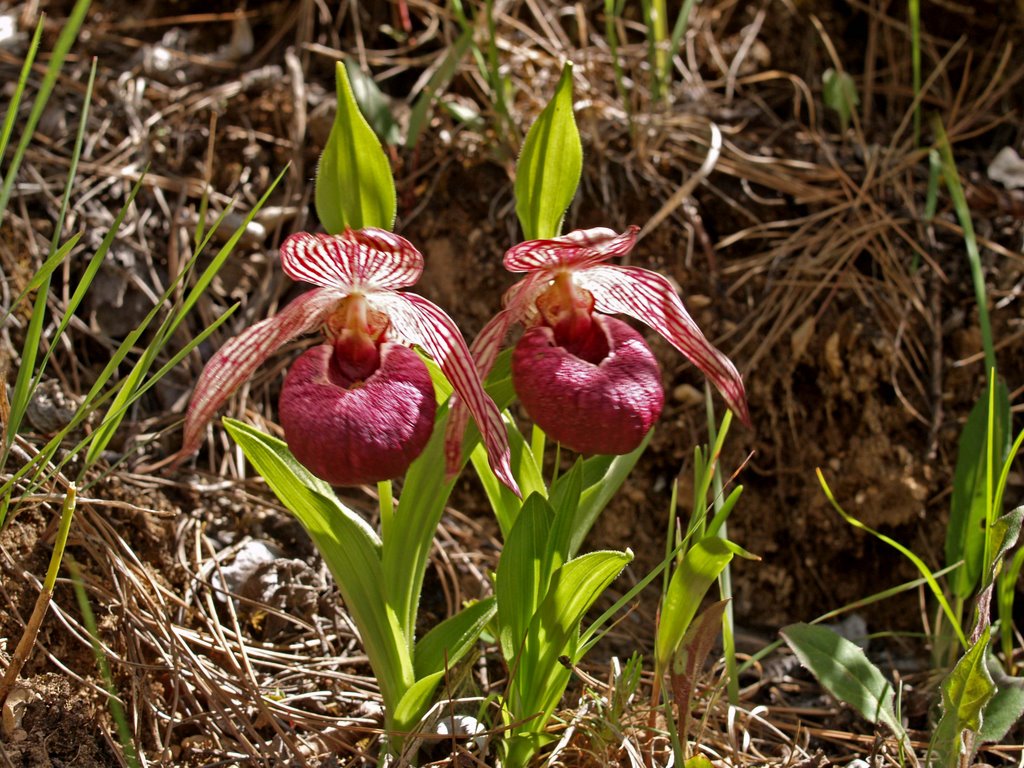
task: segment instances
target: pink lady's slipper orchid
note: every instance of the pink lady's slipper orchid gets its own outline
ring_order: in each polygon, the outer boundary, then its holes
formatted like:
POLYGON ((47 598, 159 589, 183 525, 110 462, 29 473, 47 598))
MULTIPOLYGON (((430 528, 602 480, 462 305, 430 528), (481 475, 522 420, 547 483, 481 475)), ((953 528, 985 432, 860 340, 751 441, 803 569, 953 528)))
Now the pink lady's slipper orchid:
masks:
MULTIPOLYGON (((471 347, 482 377, 489 372, 512 325, 519 323, 527 329, 513 351, 512 374, 515 391, 528 414, 551 438, 580 453, 623 454, 636 448, 661 413, 663 396, 657 362, 641 336, 627 324, 608 315, 625 314, 649 325, 703 371, 721 392, 730 408, 747 425, 751 424, 742 379, 733 364, 707 340, 687 312, 669 280, 646 269, 604 264, 610 257, 623 255, 633 248, 639 228, 634 226, 621 235, 605 228, 579 230, 554 239, 522 242, 505 253, 504 264, 509 271, 526 275, 504 294, 504 309, 486 325, 471 347)), ((460 403, 453 414, 448 433, 448 451, 455 453, 468 415, 460 403)))
MULTIPOLYGON (((417 344, 432 356, 478 424, 495 474, 513 490, 508 439, 496 406, 483 389, 468 348, 453 321, 440 308, 418 295, 397 291, 414 284, 423 272, 423 257, 405 238, 381 229, 367 228, 334 236, 302 233, 290 236, 281 247, 282 266, 290 278, 320 286, 295 299, 275 317, 260 322, 227 343, 207 364, 198 382, 187 413, 181 457, 198 450, 205 426, 228 397, 277 349, 294 337, 323 327, 327 343, 308 350, 291 367, 280 395, 279 414, 290 451, 314 474, 334 485, 352 485, 375 482, 399 476, 422 451, 432 431, 436 407, 434 389, 424 362, 406 345, 417 344)), ((448 470, 458 469, 457 461, 448 465, 448 470)))

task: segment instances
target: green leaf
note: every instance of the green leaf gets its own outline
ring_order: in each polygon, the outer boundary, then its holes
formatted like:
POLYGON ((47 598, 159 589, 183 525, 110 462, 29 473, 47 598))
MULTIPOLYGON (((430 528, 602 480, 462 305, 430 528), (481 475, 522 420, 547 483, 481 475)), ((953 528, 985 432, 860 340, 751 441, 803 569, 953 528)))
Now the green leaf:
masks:
POLYGON ((571 558, 570 549, 573 538, 579 525, 578 514, 582 492, 583 474, 583 461, 578 458, 569 471, 560 476, 553 486, 549 501, 554 512, 554 518, 551 533, 549 537, 547 557, 552 571, 571 558))
POLYGON ((570 671, 558 659, 567 654, 573 662, 577 662, 576 649, 581 622, 586 612, 632 559, 632 552, 599 551, 584 555, 564 565, 553 574, 549 589, 532 620, 515 677, 516 700, 514 714, 518 719, 541 713, 539 717, 524 724, 522 731, 541 731, 560 700, 569 679, 570 671))
POLYGON ((526 239, 552 238, 560 234, 564 214, 576 193, 582 169, 582 146, 573 113, 572 88, 572 65, 567 61, 552 99, 529 130, 517 165, 515 185, 516 211, 526 239))
POLYGON ((518 656, 523 647, 523 641, 538 604, 547 591, 551 575, 548 570, 545 556, 553 513, 547 501, 537 492, 527 498, 517 519, 505 542, 500 558, 495 578, 495 591, 498 607, 499 637, 504 657, 510 661, 518 656))
MULTIPOLYGON (((982 571, 985 554, 985 522, 987 518, 987 480, 989 472, 987 442, 989 418, 989 395, 987 390, 972 408, 958 443, 958 453, 954 475, 950 517, 945 542, 945 556, 947 565, 963 560, 965 565, 950 576, 950 583, 954 596, 966 600, 977 588, 983 577, 982 571)), ((1006 386, 999 380, 995 392, 995 412, 991 420, 994 428, 993 443, 995 460, 1001 466, 1008 434, 1005 425, 1009 424, 1009 400, 1006 386)))
POLYGON ((371 76, 363 72, 354 58, 347 58, 344 63, 354 99, 361 113, 382 142, 392 145, 398 145, 400 138, 398 126, 392 114, 389 101, 371 76))
POLYGON ((823 89, 822 95, 825 106, 838 113, 842 130, 846 132, 854 110, 859 103, 859 98, 854 80, 848 73, 828 68, 822 73, 823 89))
POLYGON ((707 536, 692 545, 672 575, 663 602, 655 643, 655 654, 656 668, 662 672, 666 671, 706 593, 735 555, 755 558, 739 546, 718 536, 707 536))
POLYGON ((942 768, 956 768, 965 757, 968 765, 974 753, 972 739, 964 740, 965 732, 978 732, 982 727, 982 713, 996 691, 986 663, 986 658, 990 632, 990 628, 986 627, 977 642, 968 649, 941 685, 942 715, 933 733, 929 748, 929 762, 942 768))
POLYGON ((413 732, 424 716, 432 703, 435 689, 445 675, 443 670, 416 680, 404 693, 393 709, 388 730, 393 731, 393 737, 401 743, 401 735, 413 732))
POLYGON ((449 496, 454 486, 454 478, 448 479, 445 474, 444 437, 447 409, 442 407, 439 411, 432 435, 422 454, 410 465, 384 545, 382 559, 385 592, 400 622, 411 648, 413 641, 422 584, 435 534, 449 496))
MULTIPOLYGON (((628 454, 616 456, 600 455, 587 459, 583 466, 583 486, 568 552, 569 558, 576 555, 597 518, 617 492, 646 448, 653 433, 651 429, 636 449, 628 454)), ((567 482, 564 476, 552 485, 551 494, 555 494, 561 482, 567 482)))
POLYGON ((907 735, 895 714, 894 705, 894 690, 891 684, 868 659, 861 648, 827 627, 798 623, 783 628, 780 633, 800 661, 833 696, 851 706, 873 724, 884 724, 902 741, 907 735))
MULTIPOLYGON (((498 479, 490 467, 485 446, 481 442, 471 452, 471 461, 499 524, 503 538, 506 538, 514 525, 522 505, 522 500, 498 479)), ((513 419, 507 411, 502 415, 507 429, 511 454, 510 461, 513 475, 517 481, 524 498, 536 493, 546 497, 547 489, 531 448, 517 428, 513 419)))
POLYGON ((289 452, 284 442, 233 419, 223 419, 226 429, 280 500, 295 516, 307 531, 333 574, 348 611, 358 629, 371 665, 379 683, 387 712, 394 716, 396 705, 413 682, 412 662, 404 633, 385 598, 380 541, 367 523, 357 514, 341 503, 327 484, 310 474, 289 452))
POLYGON ((722 619, 728 604, 728 600, 721 600, 712 604, 695 619, 687 630, 673 659, 671 676, 673 689, 673 697, 678 708, 677 730, 685 736, 687 732, 692 695, 700 672, 722 629, 722 619))
POLYGON ((338 61, 336 65, 337 110, 332 128, 318 166, 315 187, 315 204, 321 222, 327 232, 333 234, 341 233, 346 227, 358 230, 367 227, 390 229, 394 222, 396 211, 396 194, 389 161, 377 137, 359 110, 344 65, 338 61))
MULTIPOLYGON (((992 525, 989 538, 989 550, 986 562, 992 563, 993 572, 998 572, 1006 554, 1018 541, 1024 519, 1024 504, 996 520, 992 525)), ((989 579, 996 574, 989 574, 989 579)))
POLYGON ((416 644, 414 660, 417 679, 440 671, 443 671, 460 660, 476 641, 483 629, 496 616, 497 606, 495 597, 490 597, 483 600, 473 603, 435 626, 422 638, 416 644))
POLYGON ((979 740, 984 743, 999 743, 1003 741, 1012 727, 1019 721, 1024 713, 1024 678, 1010 676, 1004 672, 998 660, 990 651, 987 655, 987 665, 997 690, 984 708, 981 728, 978 734, 979 740))

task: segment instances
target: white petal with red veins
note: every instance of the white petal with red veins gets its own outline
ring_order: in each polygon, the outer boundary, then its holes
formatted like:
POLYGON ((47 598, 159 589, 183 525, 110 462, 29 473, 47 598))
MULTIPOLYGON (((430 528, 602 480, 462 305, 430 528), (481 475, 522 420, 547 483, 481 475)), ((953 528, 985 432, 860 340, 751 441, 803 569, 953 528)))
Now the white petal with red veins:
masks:
POLYGON ((660 274, 639 268, 605 265, 576 273, 574 278, 578 285, 590 291, 595 298, 595 310, 609 314, 626 314, 646 324, 659 333, 703 372, 721 392, 730 408, 748 426, 751 422, 742 378, 731 361, 709 342, 685 309, 675 289, 667 279, 660 274))
POLYGON ((183 458, 195 452, 201 444, 203 430, 215 413, 242 383, 277 349, 292 339, 316 329, 322 323, 338 301, 338 295, 335 290, 322 288, 309 291, 293 301, 277 315, 258 323, 227 342, 207 363, 194 390, 186 417, 182 447, 178 455, 183 458))
POLYGON ((564 236, 545 240, 533 240, 520 243, 507 251, 504 258, 504 265, 509 271, 517 273, 539 270, 554 270, 560 268, 583 268, 629 252, 634 245, 639 228, 632 226, 620 235, 608 228, 595 228, 584 230, 576 230, 564 236))
POLYGON ((385 230, 368 228, 360 231, 347 230, 338 236, 306 233, 298 233, 287 238, 281 246, 282 268, 291 278, 347 293, 356 291, 391 290, 411 286, 419 279, 423 269, 423 256, 408 240, 385 230))

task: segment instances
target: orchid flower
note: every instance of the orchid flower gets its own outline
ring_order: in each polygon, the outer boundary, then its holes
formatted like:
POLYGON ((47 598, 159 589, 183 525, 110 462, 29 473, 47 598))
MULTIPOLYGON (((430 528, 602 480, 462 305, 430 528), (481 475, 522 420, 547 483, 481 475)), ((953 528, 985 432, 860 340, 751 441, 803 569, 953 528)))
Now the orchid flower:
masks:
MULTIPOLYGON (((627 254, 634 246, 639 228, 634 226, 620 235, 607 228, 581 229, 555 239, 523 241, 506 252, 503 265, 513 273, 526 273, 503 297, 504 308, 483 328, 471 347, 482 378, 489 372, 512 325, 521 324, 526 330, 514 349, 512 361, 513 385, 527 413, 550 437, 579 452, 621 454, 635 449, 660 414, 663 400, 658 364, 641 336, 625 323, 608 315, 623 314, 639 320, 659 333, 710 378, 737 416, 747 425, 751 424, 742 379, 731 361, 710 343, 687 312, 672 284, 662 275, 641 268, 604 264, 611 257, 627 254)), ((456 455, 468 414, 461 402, 454 407, 447 434, 449 454, 456 455)))
POLYGON ((290 451, 313 473, 334 485, 354 485, 389 479, 401 474, 424 448, 432 430, 436 408, 433 386, 424 362, 407 345, 418 345, 432 356, 451 383, 455 393, 477 422, 494 472, 510 488, 518 490, 511 473, 509 442, 496 405, 484 392, 469 350, 456 325, 442 309, 418 295, 397 290, 415 284, 423 270, 423 257, 406 239, 385 230, 367 228, 334 236, 299 233, 287 238, 280 249, 283 269, 290 278, 319 286, 294 300, 278 314, 251 327, 219 349, 203 370, 188 408, 180 457, 198 450, 204 428, 221 405, 274 351, 293 338, 323 327, 326 343, 308 350, 292 365, 280 395, 279 414, 290 451))

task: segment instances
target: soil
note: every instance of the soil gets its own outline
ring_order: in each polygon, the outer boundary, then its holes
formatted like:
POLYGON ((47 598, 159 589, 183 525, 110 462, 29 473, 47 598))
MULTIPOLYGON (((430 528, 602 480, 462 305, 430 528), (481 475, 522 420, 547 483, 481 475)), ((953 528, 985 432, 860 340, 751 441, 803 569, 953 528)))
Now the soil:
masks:
MULTIPOLYGON (((577 49, 579 119, 588 163, 564 228, 645 224, 706 154, 707 119, 721 126, 727 142, 715 173, 640 242, 629 261, 675 280, 695 320, 744 373, 754 428, 732 427, 722 464, 745 488, 728 535, 761 560, 737 562, 733 574, 736 618, 752 637, 770 641, 781 626, 813 617, 919 576, 899 552, 845 523, 822 493, 817 468, 847 512, 941 566, 958 432, 985 383, 975 299, 956 221, 943 196, 935 227, 922 224, 928 177, 899 126, 908 104, 909 74, 870 69, 905 56, 901 11, 845 2, 702 3, 688 36, 690 78, 675 91, 671 110, 642 103, 631 126, 616 99, 613 71, 596 44, 577 49), (844 134, 821 102, 820 74, 831 62, 824 39, 861 85, 864 122, 844 134), (868 36, 877 44, 872 61, 863 52, 868 36), (876 181, 883 160, 892 175, 876 181)), ((353 658, 359 649, 317 556, 297 526, 244 471, 220 429, 192 467, 149 469, 180 444, 179 418, 203 360, 224 340, 281 306, 298 291, 277 270, 275 248, 284 234, 317 226, 310 178, 330 126, 335 50, 372 65, 400 120, 425 66, 401 63, 401 2, 338 11, 313 3, 123 3, 95 2, 26 160, 0 242, 6 305, 26 287, 49 237, 74 127, 91 56, 99 59, 91 153, 65 231, 84 231, 87 250, 56 276, 52 296, 64 302, 140 168, 151 165, 123 235, 110 252, 47 384, 50 400, 37 402, 26 445, 39 447, 68 416, 54 393, 84 393, 119 341, 140 321, 189 252, 206 180, 217 212, 235 197, 246 211, 289 162, 286 177, 180 334, 183 340, 239 301, 235 316, 138 403, 89 488, 67 552, 82 568, 115 675, 150 762, 205 766, 271 743, 276 755, 357 754, 367 746, 356 729, 289 752, 299 740, 269 716, 232 662, 236 636, 205 641, 230 623, 255 644, 272 642, 297 658, 353 658), (256 540, 289 566, 262 577, 277 586, 228 611, 211 575, 256 540)), ((499 266, 505 249, 518 240, 511 175, 517 142, 487 104, 481 79, 467 59, 446 93, 481 110, 487 129, 461 123, 439 108, 415 150, 392 148, 399 201, 398 231, 424 251, 428 266, 416 290, 447 309, 469 339, 489 320, 513 278, 499 266)), ((1002 376, 1016 398, 1024 373, 1020 203, 984 177, 995 151, 1021 140, 1019 44, 1003 63, 994 53, 1021 37, 1021 18, 1004 3, 973 11, 938 2, 926 18, 928 65, 953 50, 927 106, 944 111, 979 231, 1002 376)), ((101 677, 67 581, 63 581, 19 685, 26 698, 19 725, 0 745, 4 765, 121 766, 101 677)), ((702 376, 662 339, 646 334, 662 368, 667 403, 648 451, 590 536, 588 548, 631 548, 637 557, 626 580, 637 580, 662 559, 671 485, 678 480, 682 516, 690 514, 692 447, 708 440, 702 376)), ((52 548, 60 486, 15 509, 0 534, 0 636, 9 655, 31 610, 52 548)), ((443 615, 455 580, 494 564, 497 534, 473 479, 459 484, 443 531, 477 559, 453 576, 440 567, 425 611, 443 615)), ((521 30, 537 23, 524 3, 512 3, 509 63, 516 85, 514 132, 529 125, 553 84, 558 59, 521 30)), ((280 380, 299 342, 264 366, 229 412, 272 431, 280 380)), ((317 690, 345 699, 366 667, 358 659, 293 685, 307 697, 310 723, 339 713, 317 690)), ((870 631, 919 632, 923 622, 920 593, 910 591, 859 610, 870 631)), ((603 655, 650 647, 657 597, 644 598, 603 655)), ((19 308, 1 343, 13 383, 28 310, 19 308)), ((48 15, 42 50, 50 50, 71 3, 41 3, 48 15)), ((0 55, 5 82, 15 82, 24 40, 0 55)), ((565 13, 561 41, 587 36, 565 13)), ((577 5, 594 29, 604 28, 594 3, 577 5)), ((445 46, 437 37, 417 50, 431 62, 445 46)), ((380 720, 372 707, 352 715, 371 730, 380 720)), ((426 35, 423 9, 412 3, 414 34, 426 35)), ((1013 472, 1009 504, 1021 499, 1024 478, 1013 472)), ((642 40, 633 30, 629 55, 642 62, 642 40)))

